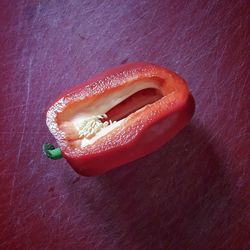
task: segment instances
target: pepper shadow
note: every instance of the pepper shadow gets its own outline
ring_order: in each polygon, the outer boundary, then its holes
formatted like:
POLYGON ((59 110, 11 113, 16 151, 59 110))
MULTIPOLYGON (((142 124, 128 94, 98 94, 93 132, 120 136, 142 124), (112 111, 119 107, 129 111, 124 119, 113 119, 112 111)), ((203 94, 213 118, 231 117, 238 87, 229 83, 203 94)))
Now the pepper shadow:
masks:
POLYGON ((232 197, 232 186, 224 170, 223 159, 219 158, 209 141, 209 136, 199 123, 194 121, 173 139, 158 151, 127 165, 90 180, 86 177, 81 180, 82 187, 87 185, 96 190, 88 193, 84 187, 80 198, 75 201, 78 206, 82 197, 82 209, 86 211, 86 205, 100 220, 100 224, 93 227, 104 227, 108 234, 103 233, 104 242, 102 247, 110 246, 111 249, 213 249, 218 242, 223 242, 223 238, 227 239, 230 232, 224 225, 231 215, 230 204, 232 197))

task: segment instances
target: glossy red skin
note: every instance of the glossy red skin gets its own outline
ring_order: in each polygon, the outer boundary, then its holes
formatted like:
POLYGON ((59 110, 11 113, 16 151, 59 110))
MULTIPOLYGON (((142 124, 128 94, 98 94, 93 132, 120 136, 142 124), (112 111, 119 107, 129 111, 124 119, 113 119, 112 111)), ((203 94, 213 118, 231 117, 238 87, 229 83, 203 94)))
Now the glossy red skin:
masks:
POLYGON ((193 97, 190 93, 184 80, 176 74, 167 69, 156 65, 145 63, 133 63, 114 68, 99 75, 76 87, 64 95, 73 103, 77 101, 75 94, 80 92, 89 97, 85 99, 97 98, 105 93, 111 92, 118 88, 123 88, 127 84, 133 81, 151 77, 156 77, 165 81, 162 89, 165 97, 151 105, 148 105, 143 111, 136 114, 131 114, 126 124, 122 126, 122 130, 115 129, 108 134, 98 140, 92 145, 85 147, 83 153, 79 154, 74 153, 69 143, 65 146, 60 146, 64 157, 76 172, 81 175, 88 176, 100 175, 108 171, 144 156, 156 150, 177 134, 189 121, 193 115, 195 106, 193 97), (170 88, 175 90, 169 98, 170 88), (98 82, 99 89, 96 88, 98 82))

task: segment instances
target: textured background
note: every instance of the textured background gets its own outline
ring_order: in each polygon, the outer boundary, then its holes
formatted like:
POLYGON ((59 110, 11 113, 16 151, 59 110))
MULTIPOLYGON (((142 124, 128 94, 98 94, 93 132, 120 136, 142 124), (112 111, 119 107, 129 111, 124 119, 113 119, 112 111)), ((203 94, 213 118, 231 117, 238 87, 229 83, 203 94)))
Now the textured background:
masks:
POLYGON ((250 62, 249 45, 249 4, 248 0, 230 1, 213 1, 205 0, 183 1, 130 0, 126 1, 79 1, 46 0, 42 1, 2 0, 0 4, 0 87, 0 166, 0 249, 149 249, 250 249, 250 208, 249 109, 250 105, 249 66, 250 62), (148 61, 168 67, 182 75, 188 82, 197 104, 196 113, 190 125, 159 151, 128 165, 99 177, 88 178, 80 177, 62 160, 53 163, 40 153, 43 142, 54 142, 45 124, 45 111, 58 95, 70 87, 105 69, 127 62, 148 61))

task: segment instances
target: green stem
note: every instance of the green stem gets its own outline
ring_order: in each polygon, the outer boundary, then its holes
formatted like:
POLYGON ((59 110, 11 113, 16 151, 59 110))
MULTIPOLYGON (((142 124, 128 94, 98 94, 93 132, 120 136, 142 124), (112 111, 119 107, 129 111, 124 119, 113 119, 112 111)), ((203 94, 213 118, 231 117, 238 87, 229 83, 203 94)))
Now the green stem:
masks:
POLYGON ((60 149, 61 148, 55 148, 52 144, 46 143, 43 145, 43 149, 44 155, 45 153, 47 157, 54 160, 59 159, 63 158, 62 157, 62 153, 60 149))

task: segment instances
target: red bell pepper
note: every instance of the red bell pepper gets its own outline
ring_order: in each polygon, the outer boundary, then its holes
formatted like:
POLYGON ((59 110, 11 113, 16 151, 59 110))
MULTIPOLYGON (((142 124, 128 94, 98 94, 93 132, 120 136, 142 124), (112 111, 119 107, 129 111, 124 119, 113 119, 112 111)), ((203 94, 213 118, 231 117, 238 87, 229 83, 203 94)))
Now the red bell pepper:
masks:
POLYGON ((52 159, 60 158, 61 154, 78 174, 86 176, 98 175, 151 153, 160 147, 179 132, 190 120, 194 112, 194 101, 184 80, 175 73, 165 68, 156 65, 145 63, 133 63, 114 68, 76 87, 58 99, 49 109, 47 113, 47 126, 56 139, 60 149, 56 149, 48 143, 44 147, 45 153, 52 159))

